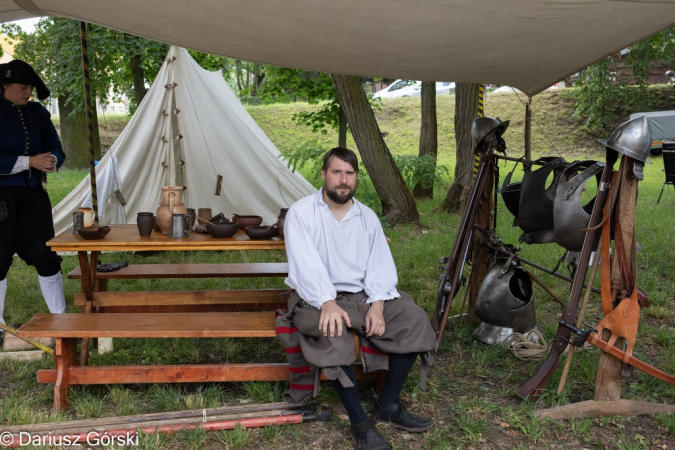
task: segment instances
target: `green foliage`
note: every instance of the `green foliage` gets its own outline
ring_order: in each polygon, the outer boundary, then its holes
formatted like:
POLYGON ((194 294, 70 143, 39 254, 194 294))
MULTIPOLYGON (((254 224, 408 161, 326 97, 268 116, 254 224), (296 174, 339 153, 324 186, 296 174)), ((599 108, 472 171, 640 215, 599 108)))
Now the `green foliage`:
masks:
POLYGON ((241 425, 237 425, 233 430, 225 430, 217 432, 218 440, 224 444, 226 449, 231 450, 240 450, 245 448, 248 446, 250 438, 250 431, 241 425))
POLYGON ((444 187, 443 178, 449 176, 449 168, 445 165, 438 165, 436 158, 432 155, 425 155, 421 157, 414 155, 395 155, 394 160, 409 190, 412 190, 415 185, 419 182, 425 190, 435 184, 444 187))
POLYGON ((657 421, 664 427, 668 429, 669 433, 674 434, 675 436, 675 414, 671 413, 672 414, 665 413, 661 413, 656 416, 657 421))
MULTIPOLYGON (((84 107, 83 72, 79 21, 61 18, 43 18, 36 25, 34 33, 27 33, 16 25, 12 24, 0 27, 16 43, 14 57, 28 61, 40 73, 51 91, 53 97, 64 97, 67 103, 75 106, 75 111, 81 111, 84 107)), ((106 102, 110 93, 114 101, 120 101, 124 95, 131 101, 130 114, 137 108, 133 91, 132 57, 140 57, 144 80, 143 83, 152 84, 170 47, 166 44, 95 25, 89 24, 87 28, 87 40, 89 72, 91 83, 92 96, 102 102, 106 102)), ((231 63, 230 59, 192 51, 190 53, 201 66, 208 70, 222 70, 225 76, 229 74, 231 63)))
POLYGON ((654 108, 657 98, 647 85, 650 66, 660 61, 671 65, 675 51, 675 29, 669 29, 634 45, 623 55, 615 54, 603 59, 587 68, 576 83, 579 88, 572 93, 578 102, 575 115, 586 118, 585 128, 592 132, 600 130, 611 131, 622 121, 626 119, 627 111, 648 111, 654 108))
MULTIPOLYGON (((3 25, 2 29, 12 39, 16 41, 14 57, 28 61, 40 73, 51 91, 52 97, 62 97, 78 111, 84 110, 84 100, 82 54, 80 34, 80 22, 71 19, 57 18, 43 18, 36 24, 34 33, 27 33, 15 25, 3 25)), ((168 49, 168 45, 94 25, 88 25, 87 40, 89 72, 92 97, 105 103, 111 91, 117 100, 125 93, 133 102, 130 60, 132 56, 138 55, 142 57, 145 81, 152 82, 168 49)))
POLYGON ((330 148, 324 144, 320 143, 316 138, 303 141, 286 152, 283 156, 286 158, 288 167, 294 171, 308 168, 302 172, 309 173, 305 176, 315 187, 321 184, 320 172, 322 165, 322 160, 323 156, 330 148))

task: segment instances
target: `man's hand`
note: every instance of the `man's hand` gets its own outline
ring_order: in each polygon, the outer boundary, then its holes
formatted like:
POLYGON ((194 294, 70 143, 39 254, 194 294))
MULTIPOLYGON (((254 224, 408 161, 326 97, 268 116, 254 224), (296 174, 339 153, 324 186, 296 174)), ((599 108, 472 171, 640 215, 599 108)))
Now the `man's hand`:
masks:
POLYGON ((320 317, 319 328, 324 336, 328 336, 330 332, 330 337, 335 337, 337 331, 337 336, 341 336, 343 331, 343 320, 347 327, 351 327, 349 316, 333 299, 322 304, 320 317))
POLYGON ((29 166, 36 169, 46 173, 50 173, 55 171, 56 167, 56 158, 50 153, 44 153, 29 157, 29 166))
POLYGON ((373 336, 378 337, 383 335, 385 331, 385 321, 383 315, 384 301, 376 301, 371 304, 365 319, 366 331, 366 337, 370 337, 373 336))

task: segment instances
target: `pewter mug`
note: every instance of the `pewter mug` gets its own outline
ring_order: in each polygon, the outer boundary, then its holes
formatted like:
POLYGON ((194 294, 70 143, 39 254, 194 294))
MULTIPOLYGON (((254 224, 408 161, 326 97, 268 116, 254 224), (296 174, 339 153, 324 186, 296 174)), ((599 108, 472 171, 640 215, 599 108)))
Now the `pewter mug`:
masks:
POLYGON ((73 212, 73 234, 79 234, 78 229, 84 227, 84 213, 80 211, 77 211, 73 212))
POLYGON ((189 225, 187 215, 182 213, 173 213, 171 216, 171 223, 169 237, 172 238, 184 238, 188 237, 188 229, 189 225))

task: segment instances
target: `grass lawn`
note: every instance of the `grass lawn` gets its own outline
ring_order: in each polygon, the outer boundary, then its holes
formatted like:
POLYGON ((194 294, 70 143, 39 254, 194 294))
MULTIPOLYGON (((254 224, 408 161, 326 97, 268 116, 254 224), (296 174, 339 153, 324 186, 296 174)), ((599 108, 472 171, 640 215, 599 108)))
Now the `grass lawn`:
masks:
MULTIPOLYGON (((436 425, 426 434, 401 433, 385 425, 379 428, 396 449, 670 449, 675 448, 675 416, 586 419, 561 422, 536 419, 533 413, 539 409, 593 399, 598 349, 577 351, 564 392, 555 395, 561 370, 557 371, 549 383, 549 393, 535 403, 523 402, 513 391, 535 372, 536 362, 523 362, 501 347, 484 345, 470 336, 476 325, 464 322, 447 328, 424 392, 417 389, 418 375, 414 369, 402 397, 412 411, 433 416, 436 425)), ((53 385, 37 385, 36 370, 52 367, 52 360, 46 358, 31 364, 0 360, 0 430, 7 425, 214 407, 230 404, 282 401, 286 383, 256 383, 88 386, 72 388, 68 410, 58 415, 52 414, 53 385)), ((674 256, 675 236, 671 229, 675 207, 675 191, 669 187, 658 206, 655 202, 664 180, 662 158, 656 157, 653 165, 646 165, 636 212, 637 238, 643 249, 638 254, 638 284, 650 297, 651 307, 642 311, 635 356, 669 373, 675 373, 675 304, 674 256)), ((333 421, 208 433, 199 430, 168 435, 142 435, 139 448, 242 449, 337 449, 350 448, 346 416, 332 389, 326 384, 317 401, 334 415, 333 421)), ((432 314, 438 285, 438 259, 451 251, 459 216, 435 212, 446 191, 437 187, 434 200, 418 201, 422 227, 384 225, 399 272, 399 288, 411 293, 421 307, 432 314)), ((149 364, 284 361, 283 349, 275 339, 115 339, 113 354, 90 356, 91 365, 149 364)), ((555 92, 535 97, 533 135, 534 155, 562 155, 569 159, 602 157, 591 136, 579 130, 579 122, 569 117, 569 99, 555 92), (548 119, 555 127, 543 128, 548 119)), ((335 143, 334 134, 313 136, 289 122, 292 114, 307 105, 249 106, 249 111, 284 154, 312 139, 327 147, 335 143)), ((377 116, 393 154, 415 154, 419 124, 418 99, 402 99, 386 103, 377 116)), ((33 270, 17 260, 9 273, 5 319, 12 325, 20 325, 37 313, 47 311, 33 270)), ((283 287, 283 279, 248 279, 244 280, 139 280, 111 281, 110 290, 172 290, 283 287)), ((155 263, 244 262, 239 252, 169 252, 149 257, 117 253, 104 253, 103 262, 155 263)), ((486 112, 513 121, 505 137, 511 156, 522 154, 523 107, 513 95, 488 97, 486 112)), ((675 387, 635 370, 632 378, 623 381, 622 398, 675 404, 675 387)), ((439 97, 439 161, 452 167, 454 155, 451 96, 439 97)), ((554 337, 562 308, 535 284, 536 319, 547 341, 554 337)), ((564 251, 555 244, 524 246, 520 256, 551 268, 564 251)), ((50 194, 55 204, 84 176, 84 171, 63 171, 50 177, 50 194)), ((497 231, 503 242, 518 244, 519 229, 511 227, 512 217, 500 202, 497 231)), ((533 270, 566 303, 571 285, 556 278, 533 270)), ((585 323, 592 328, 602 316, 599 296, 592 295, 585 323)), ((247 252, 247 261, 285 261, 285 252, 247 252)), ((78 282, 65 280, 66 295, 71 313, 73 294, 81 290, 78 282)), ((361 387, 363 399, 370 405, 376 392, 365 382, 361 387)), ((63 273, 77 266, 76 256, 64 256, 63 273)), ((454 313, 459 311, 462 291, 453 302, 454 313)), ((502 178, 511 166, 500 164, 502 178)))

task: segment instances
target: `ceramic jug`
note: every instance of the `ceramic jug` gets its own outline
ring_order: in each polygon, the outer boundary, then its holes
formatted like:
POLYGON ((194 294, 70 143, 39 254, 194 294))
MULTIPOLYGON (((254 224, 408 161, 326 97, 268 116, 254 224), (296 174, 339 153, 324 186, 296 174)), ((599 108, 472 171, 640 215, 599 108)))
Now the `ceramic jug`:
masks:
POLYGON ((158 224, 163 234, 169 234, 171 226, 171 215, 175 213, 183 214, 187 214, 187 209, 182 201, 181 194, 184 187, 168 186, 164 186, 161 188, 162 192, 162 201, 158 207, 156 215, 158 224))
POLYGON ((82 212, 83 214, 83 226, 85 227, 92 226, 94 223, 95 216, 93 211, 92 208, 84 207, 82 208, 78 208, 78 212, 82 212))

